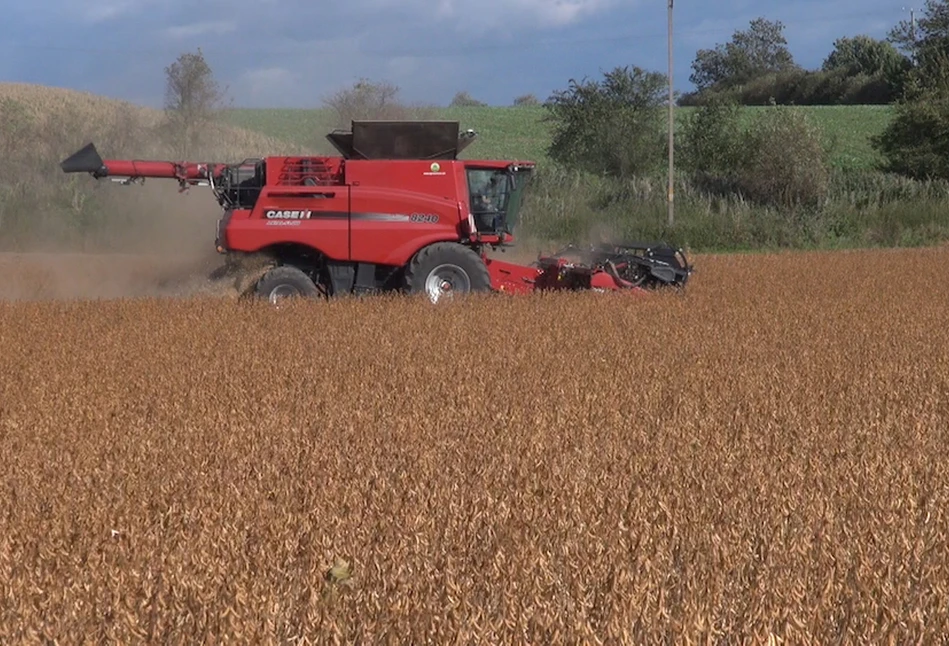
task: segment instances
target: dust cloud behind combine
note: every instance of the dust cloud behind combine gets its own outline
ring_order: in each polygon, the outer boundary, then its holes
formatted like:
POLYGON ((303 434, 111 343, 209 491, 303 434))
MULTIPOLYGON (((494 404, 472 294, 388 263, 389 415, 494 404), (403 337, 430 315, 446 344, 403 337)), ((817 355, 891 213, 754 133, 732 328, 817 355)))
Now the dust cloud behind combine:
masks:
MULTIPOLYGON (((0 152, 9 163, 0 185, 0 300, 46 300, 199 295, 236 296, 233 277, 217 278, 225 260, 214 251, 215 227, 221 211, 208 187, 194 187, 181 194, 175 181, 150 179, 143 185, 124 186, 82 175, 66 176, 58 163, 87 143, 94 142, 103 158, 179 159, 165 141, 161 112, 81 92, 26 84, 0 84, 0 152)), ((210 128, 190 161, 231 162, 258 156, 307 152, 303 147, 238 128, 217 125, 210 128)))
POLYGON ((0 287, 0 300, 61 300, 161 296, 180 297, 199 295, 227 296, 233 292, 233 282, 216 276, 224 263, 223 257, 214 250, 215 225, 220 211, 208 188, 198 187, 190 189, 189 194, 178 194, 175 182, 157 180, 143 186, 122 187, 110 183, 98 189, 135 194, 123 196, 133 214, 127 220, 96 236, 94 240, 82 239, 75 245, 48 245, 39 240, 29 242, 20 250, 0 253, 0 271, 4 277, 0 287))

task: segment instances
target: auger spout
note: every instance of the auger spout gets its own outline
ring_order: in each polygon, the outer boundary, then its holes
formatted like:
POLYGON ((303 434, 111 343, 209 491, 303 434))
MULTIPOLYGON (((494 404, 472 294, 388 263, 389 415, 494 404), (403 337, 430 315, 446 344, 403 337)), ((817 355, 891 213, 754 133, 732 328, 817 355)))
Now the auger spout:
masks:
POLYGON ((184 187, 205 182, 219 174, 227 165, 221 164, 143 160, 103 160, 92 142, 85 146, 62 161, 60 166, 64 173, 87 173, 98 179, 107 177, 118 178, 126 178, 130 181, 147 178, 176 179, 184 187))

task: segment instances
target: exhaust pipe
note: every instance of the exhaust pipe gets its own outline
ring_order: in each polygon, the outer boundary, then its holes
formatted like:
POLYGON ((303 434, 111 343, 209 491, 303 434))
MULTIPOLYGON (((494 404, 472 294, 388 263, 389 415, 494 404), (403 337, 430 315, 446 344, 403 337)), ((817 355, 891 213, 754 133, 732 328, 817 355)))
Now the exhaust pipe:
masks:
POLYGON ((62 161, 60 165, 64 173, 88 173, 97 178, 105 177, 109 174, 108 169, 98 152, 93 143, 89 143, 84 147, 62 161))

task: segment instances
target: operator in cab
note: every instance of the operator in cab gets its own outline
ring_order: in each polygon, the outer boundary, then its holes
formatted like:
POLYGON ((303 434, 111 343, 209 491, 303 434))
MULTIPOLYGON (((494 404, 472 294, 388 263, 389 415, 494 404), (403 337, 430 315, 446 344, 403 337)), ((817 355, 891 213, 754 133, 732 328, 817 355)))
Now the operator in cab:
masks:
POLYGON ((496 232, 502 225, 501 219, 505 194, 503 176, 499 174, 493 174, 483 189, 474 194, 472 201, 472 211, 479 230, 483 232, 496 232))

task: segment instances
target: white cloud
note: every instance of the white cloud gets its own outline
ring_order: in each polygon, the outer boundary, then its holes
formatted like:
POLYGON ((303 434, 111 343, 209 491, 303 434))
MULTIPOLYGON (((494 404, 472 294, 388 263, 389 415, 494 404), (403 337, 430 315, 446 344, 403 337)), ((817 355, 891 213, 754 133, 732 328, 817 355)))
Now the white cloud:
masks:
POLYGON ((83 21, 93 24, 109 21, 131 13, 138 13, 152 3, 148 0, 94 0, 89 3, 77 3, 70 6, 73 10, 79 13, 83 21))
POLYGON ((207 34, 221 35, 235 31, 238 27, 235 21, 205 21, 169 27, 162 30, 163 37, 174 39, 185 39, 207 34))
POLYGON ((338 90, 350 87, 355 81, 362 77, 377 81, 386 80, 400 87, 400 98, 408 103, 426 102, 433 94, 449 94, 458 90, 459 77, 456 61, 426 56, 402 56, 390 57, 365 53, 358 38, 342 37, 335 39, 294 44, 300 53, 291 63, 274 58, 254 68, 238 72, 233 82, 229 82, 231 95, 239 98, 239 104, 250 105, 316 107, 338 90), (338 60, 346 63, 338 65, 325 65, 326 60, 338 60))
POLYGON ((512 4, 525 15, 530 15, 538 19, 542 25, 557 27, 564 26, 578 21, 589 16, 604 11, 617 3, 612 0, 556 0, 552 2, 548 0, 518 0, 512 4))
POLYGON ((134 4, 135 2, 118 0, 114 0, 109 2, 97 2, 86 5, 84 13, 89 22, 95 23, 109 20, 127 12, 134 4))
POLYGON ((621 4, 630 6, 640 4, 639 0, 435 0, 352 0, 349 7, 364 6, 368 15, 374 10, 389 8, 411 9, 413 13, 417 11, 421 17, 454 22, 459 29, 509 27, 515 23, 543 27, 563 27, 621 4))

